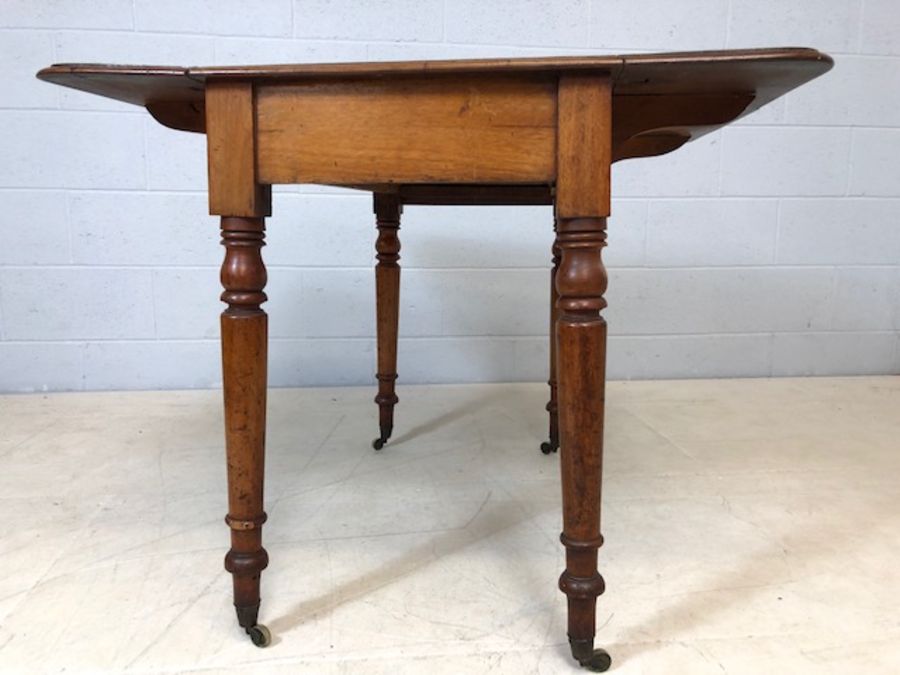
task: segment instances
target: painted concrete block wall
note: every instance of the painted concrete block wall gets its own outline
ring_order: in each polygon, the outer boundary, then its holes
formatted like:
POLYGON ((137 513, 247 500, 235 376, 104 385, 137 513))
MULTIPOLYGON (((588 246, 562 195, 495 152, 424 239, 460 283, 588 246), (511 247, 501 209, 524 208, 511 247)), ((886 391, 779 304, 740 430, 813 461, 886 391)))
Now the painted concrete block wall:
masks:
MULTIPOLYGON (((221 258, 216 221, 206 215, 204 137, 163 129, 140 109, 37 82, 33 72, 50 62, 85 61, 192 64, 449 58, 806 45, 832 52, 838 64, 829 75, 739 123, 664 158, 617 164, 613 173, 615 200, 609 238, 610 375, 617 378, 652 378, 893 373, 900 371, 900 15, 893 0, 525 0, 263 0, 259 2, 191 0, 2 0, 0 18, 0 391, 212 387, 218 382, 218 266, 221 258)), ((546 379, 547 277, 551 231, 550 208, 407 208, 401 233, 403 274, 400 359, 401 382, 454 382, 546 379)), ((277 188, 265 255, 270 271, 271 379, 275 385, 362 384, 374 381, 373 229, 370 199, 354 192, 302 186, 277 188)))

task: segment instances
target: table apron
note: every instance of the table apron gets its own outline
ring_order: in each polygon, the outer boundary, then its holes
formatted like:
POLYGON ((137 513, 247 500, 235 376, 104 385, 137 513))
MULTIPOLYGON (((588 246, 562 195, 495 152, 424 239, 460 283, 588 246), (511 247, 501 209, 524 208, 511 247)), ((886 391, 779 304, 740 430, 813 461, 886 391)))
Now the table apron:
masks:
POLYGON ((481 77, 448 78, 420 77, 389 80, 367 80, 257 85, 255 111, 258 178, 263 183, 320 183, 339 184, 382 183, 544 183, 554 181, 556 169, 557 78, 481 77))

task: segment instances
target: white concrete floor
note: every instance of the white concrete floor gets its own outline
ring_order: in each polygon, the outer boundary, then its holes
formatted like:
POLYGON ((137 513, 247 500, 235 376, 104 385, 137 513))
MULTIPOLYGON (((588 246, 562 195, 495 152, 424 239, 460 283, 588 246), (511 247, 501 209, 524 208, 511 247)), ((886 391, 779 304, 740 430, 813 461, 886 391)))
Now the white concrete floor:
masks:
MULTIPOLYGON (((237 628, 222 560, 227 545, 220 395, 217 391, 0 396, 0 673, 68 672, 379 673, 577 673, 565 644, 565 602, 555 583, 563 566, 557 457, 538 452, 545 433, 544 385, 400 386, 395 439, 379 454, 368 445, 375 432, 374 388, 277 390, 270 393, 265 541, 272 561, 263 578, 262 619, 276 635, 272 647, 259 651, 237 628)), ((602 568, 608 591, 599 600, 597 643, 612 652, 615 672, 656 674, 787 673, 900 673, 900 377, 611 383, 608 393, 602 568)))

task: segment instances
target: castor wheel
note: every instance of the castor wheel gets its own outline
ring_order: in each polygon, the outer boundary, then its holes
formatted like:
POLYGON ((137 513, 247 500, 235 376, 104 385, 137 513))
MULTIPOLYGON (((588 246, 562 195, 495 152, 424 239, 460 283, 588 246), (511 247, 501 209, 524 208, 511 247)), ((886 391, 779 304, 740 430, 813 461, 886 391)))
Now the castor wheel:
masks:
POLYGON ((382 449, 386 443, 386 439, 380 437, 375 439, 374 439, 372 443, 372 447, 377 451, 382 449))
POLYGON ((246 629, 247 634, 250 636, 252 642, 256 647, 263 648, 269 646, 272 640, 271 632, 269 630, 265 625, 257 624, 246 629))
POLYGON ((558 450, 558 445, 554 443, 548 441, 541 443, 540 448, 543 454, 548 455, 558 450))
POLYGON ((592 672, 605 672, 611 667, 611 657, 604 649, 593 649, 593 640, 574 640, 570 639, 570 645, 573 657, 577 660, 582 667, 592 672))
POLYGON ((595 649, 591 657, 585 660, 579 661, 581 666, 592 672, 606 672, 611 666, 611 657, 604 649, 595 649))

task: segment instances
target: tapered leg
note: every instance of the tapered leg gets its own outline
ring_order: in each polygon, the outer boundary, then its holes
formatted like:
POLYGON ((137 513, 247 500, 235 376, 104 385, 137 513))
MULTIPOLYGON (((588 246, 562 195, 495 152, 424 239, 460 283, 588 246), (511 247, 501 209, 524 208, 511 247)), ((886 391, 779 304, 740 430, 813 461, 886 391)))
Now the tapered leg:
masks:
POLYGON ((566 568, 559 580, 559 587, 568 597, 568 634, 573 654, 579 662, 594 669, 606 670, 610 658, 603 652, 594 653, 596 598, 604 591, 604 582, 597 570, 598 550, 603 541, 600 532, 600 506, 604 412, 605 370, 607 327, 599 312, 605 305, 606 274, 600 252, 605 243, 605 218, 588 218, 569 222, 570 229, 558 235, 562 261, 557 276, 559 316, 557 327, 557 346, 563 506, 563 529, 561 540, 566 549, 566 568))
MULTIPOLYGON (((549 417, 549 441, 541 443, 541 449, 544 454, 549 454, 557 451, 559 446, 558 413, 557 379, 556 374, 556 326, 558 313, 557 308, 558 295, 556 289, 556 277, 560 260, 560 253, 558 243, 554 241, 552 249, 552 265, 550 277, 550 310, 549 333, 549 376, 548 383, 550 390, 550 398, 546 406, 549 417)), ((557 228, 554 221, 554 233, 557 228)))
POLYGON ((378 393, 374 399, 379 407, 379 437, 373 441, 373 447, 377 450, 381 449, 392 434, 394 406, 399 401, 395 392, 399 312, 400 272, 399 258, 400 242, 398 235, 402 207, 396 194, 374 193, 374 206, 378 236, 376 243, 376 296, 377 366, 378 393))
POLYGON ((225 569, 233 575, 234 601, 239 623, 258 646, 265 646, 270 639, 266 627, 258 625, 261 571, 268 565, 268 555, 262 546, 261 529, 266 517, 263 507, 264 458, 266 411, 267 361, 267 316, 260 306, 267 299, 263 289, 266 283, 266 272, 260 250, 264 243, 264 218, 222 217, 222 241, 226 251, 221 270, 221 281, 225 289, 220 299, 228 305, 221 317, 221 332, 228 488, 228 514, 225 521, 231 529, 231 548, 225 559, 225 569))
POLYGON ((556 275, 557 303, 557 369, 563 509, 562 543, 566 550, 566 567, 558 583, 568 600, 568 636, 573 656, 581 665, 598 672, 610 667, 610 657, 605 651, 594 649, 596 622, 596 598, 604 592, 604 581, 597 569, 598 551, 603 541, 600 530, 607 325, 600 312, 606 307, 607 274, 601 257, 606 241, 606 220, 610 206, 609 179, 611 159, 612 95, 611 77, 600 74, 576 74, 560 77, 558 101, 558 172, 555 198, 557 238, 561 261, 556 275))

